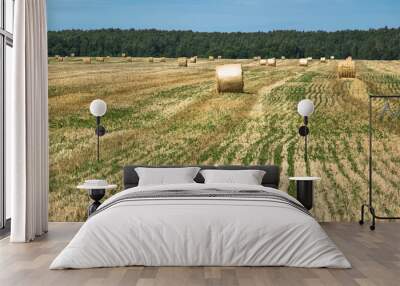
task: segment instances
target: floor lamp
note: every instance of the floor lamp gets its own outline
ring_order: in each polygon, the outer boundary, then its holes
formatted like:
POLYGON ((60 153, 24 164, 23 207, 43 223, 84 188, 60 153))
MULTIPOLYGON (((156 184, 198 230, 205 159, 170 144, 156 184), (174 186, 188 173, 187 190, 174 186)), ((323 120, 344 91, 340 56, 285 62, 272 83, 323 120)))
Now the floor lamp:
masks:
POLYGON ((377 215, 375 208, 373 205, 373 143, 373 132, 374 128, 373 123, 373 100, 385 99, 384 109, 383 110, 380 117, 382 119, 387 111, 390 111, 390 106, 388 100, 396 100, 400 99, 400 95, 369 95, 369 165, 369 174, 368 179, 369 177, 368 192, 368 202, 361 205, 361 218, 359 222, 362 226, 364 223, 364 216, 365 208, 369 211, 372 217, 372 223, 370 226, 370 230, 375 230, 376 219, 385 220, 399 220, 400 217, 387 216, 377 215))
MULTIPOLYGON (((100 160, 100 137, 104 136, 106 132, 105 127, 101 125, 101 117, 104 116, 107 110, 107 105, 103 100, 97 99, 91 102, 90 107, 90 112, 96 119, 96 126, 95 133, 97 137, 97 162, 101 161, 100 160)), ((88 214, 89 216, 96 211, 100 204, 100 200, 104 197, 106 190, 107 186, 106 185, 106 181, 104 181, 105 188, 101 187, 91 186, 90 188, 86 187, 81 187, 88 190, 89 197, 94 201, 88 208, 88 214)), ((93 180, 98 182, 103 180, 93 180)))
POLYGON ((99 163, 100 157, 100 137, 104 136, 106 132, 106 131, 105 127, 100 124, 100 120, 102 116, 104 116, 107 110, 107 107, 106 103, 102 100, 98 99, 91 101, 90 107, 90 111, 92 115, 96 117, 96 128, 95 133, 97 136, 97 160, 99 163))
POLYGON ((305 149, 304 158, 306 163, 308 162, 307 143, 307 137, 309 133, 308 122, 308 118, 314 111, 314 105, 312 101, 308 99, 303 99, 305 100, 301 100, 298 104, 298 112, 304 119, 304 125, 299 128, 299 133, 305 140, 305 149))
MULTIPOLYGON (((319 177, 314 177, 305 176, 301 177, 290 177, 289 180, 296 181, 296 185, 297 198, 303 205, 306 209, 310 210, 313 206, 313 182, 320 179, 319 177)), ((305 141, 305 145, 304 158, 306 165, 307 170, 308 157, 307 142, 307 137, 309 133, 308 122, 308 118, 314 111, 314 105, 312 101, 308 99, 304 99, 298 103, 298 113, 302 116, 304 120, 304 124, 299 128, 299 132, 300 136, 304 137, 305 141)))

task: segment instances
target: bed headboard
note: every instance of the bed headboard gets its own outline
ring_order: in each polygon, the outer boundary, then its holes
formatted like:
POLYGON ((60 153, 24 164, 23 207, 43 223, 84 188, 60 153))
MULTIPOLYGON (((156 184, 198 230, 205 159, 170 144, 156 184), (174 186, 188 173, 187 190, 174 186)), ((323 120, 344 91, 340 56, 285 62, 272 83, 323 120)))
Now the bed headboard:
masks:
MULTIPOLYGON (((219 166, 205 166, 199 165, 200 169, 210 169, 233 170, 238 170, 255 169, 267 171, 262 180, 262 185, 267 187, 278 188, 280 179, 280 167, 273 165, 264 165, 242 166, 237 165, 219 166)), ((123 170, 123 179, 124 189, 135 187, 138 185, 139 178, 135 170, 136 167, 148 167, 157 168, 155 167, 163 168, 170 167, 168 168, 179 167, 186 167, 184 166, 155 166, 133 165, 125 166, 123 170)), ((193 179, 198 183, 204 183, 204 179, 200 173, 193 179)))

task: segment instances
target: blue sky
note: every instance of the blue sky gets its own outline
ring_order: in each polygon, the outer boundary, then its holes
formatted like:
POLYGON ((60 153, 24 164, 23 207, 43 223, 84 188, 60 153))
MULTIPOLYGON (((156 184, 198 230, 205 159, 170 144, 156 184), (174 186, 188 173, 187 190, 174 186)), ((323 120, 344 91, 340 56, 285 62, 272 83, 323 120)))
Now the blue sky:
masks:
POLYGON ((400 0, 394 0, 237 0, 144 0, 48 0, 48 26, 50 30, 70 29, 123 28, 134 28, 138 29, 153 28, 169 30, 220 31, 224 32, 239 31, 247 32, 252 31, 267 31, 277 29, 316 30, 325 30, 330 31, 346 29, 363 29, 383 27, 400 27, 400 0))

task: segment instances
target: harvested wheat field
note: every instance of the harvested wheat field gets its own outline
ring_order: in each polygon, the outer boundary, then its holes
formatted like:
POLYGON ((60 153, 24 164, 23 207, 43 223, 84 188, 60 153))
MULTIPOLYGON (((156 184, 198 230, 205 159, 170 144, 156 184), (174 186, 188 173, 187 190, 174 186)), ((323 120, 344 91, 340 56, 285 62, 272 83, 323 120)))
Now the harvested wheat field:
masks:
MULTIPOLYGON (((299 60, 277 60, 277 67, 261 66, 253 60, 234 60, 222 59, 214 62, 207 59, 198 59, 196 64, 179 67, 176 59, 166 59, 165 63, 149 63, 147 58, 134 58, 129 62, 122 58, 111 58, 104 62, 93 61, 91 65, 85 64, 76 57, 57 62, 54 58, 49 61, 50 164, 50 221, 77 221, 86 219, 86 208, 90 201, 86 193, 74 188, 86 179, 105 178, 111 183, 117 184, 120 188, 106 195, 122 190, 122 166, 129 164, 277 164, 281 166, 281 190, 295 194, 295 185, 288 182, 287 176, 311 174, 323 178, 315 187, 315 203, 312 212, 321 221, 357 221, 359 217, 359 206, 367 198, 368 160, 368 92, 390 95, 400 94, 400 65, 398 61, 356 61, 357 74, 355 79, 337 79, 337 61, 322 63, 314 60, 305 67, 299 66, 299 60), (216 93, 215 68, 218 64, 242 64, 244 75, 244 93, 216 93), (297 131, 303 120, 296 112, 297 102, 305 98, 313 99, 317 111, 310 117, 309 164, 305 165, 303 158, 304 144, 297 131), (96 163, 95 119, 89 114, 89 103, 98 97, 108 102, 108 111, 102 121, 108 132, 101 140, 101 163, 96 163)), ((374 156, 374 187, 378 213, 382 215, 400 215, 400 209, 400 123, 400 115, 397 120, 388 118, 386 113, 381 120, 376 116, 375 125, 380 129, 375 133, 374 156)), ((378 115, 385 102, 378 102, 372 107, 378 115)), ((400 104, 393 101, 390 106, 393 113, 399 109, 400 104)))

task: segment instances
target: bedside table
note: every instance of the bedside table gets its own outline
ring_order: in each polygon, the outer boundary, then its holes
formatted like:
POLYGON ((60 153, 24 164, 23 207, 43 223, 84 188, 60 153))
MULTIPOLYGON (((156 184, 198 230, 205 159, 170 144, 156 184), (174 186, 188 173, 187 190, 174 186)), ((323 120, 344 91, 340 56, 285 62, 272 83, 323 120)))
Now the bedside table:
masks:
POLYGON ((297 200, 302 203, 304 207, 308 210, 311 210, 313 206, 313 182, 322 179, 319 177, 290 177, 289 180, 294 181, 296 181, 297 191, 297 200))
POLYGON ((104 197, 106 190, 114 189, 118 186, 116 185, 111 185, 107 184, 103 185, 91 185, 86 183, 81 185, 77 186, 78 189, 83 189, 88 191, 88 193, 89 197, 93 200, 92 204, 88 206, 88 216, 89 216, 97 210, 97 209, 101 204, 100 200, 104 197))

